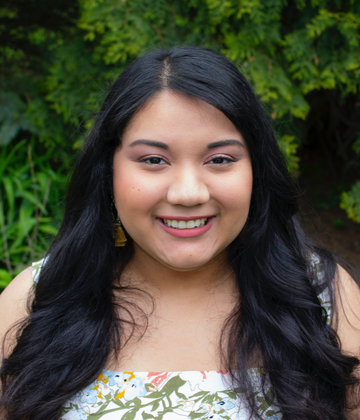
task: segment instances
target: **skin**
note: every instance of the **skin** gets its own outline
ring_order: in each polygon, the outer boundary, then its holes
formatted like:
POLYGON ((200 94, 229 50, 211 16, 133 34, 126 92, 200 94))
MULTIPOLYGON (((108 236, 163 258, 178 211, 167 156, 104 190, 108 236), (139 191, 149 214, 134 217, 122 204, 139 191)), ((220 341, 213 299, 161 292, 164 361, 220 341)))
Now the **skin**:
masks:
POLYGON ((114 197, 119 216, 127 232, 134 239, 136 267, 146 265, 146 276, 156 282, 163 279, 165 288, 169 281, 168 276, 175 276, 178 284, 178 272, 182 273, 181 278, 192 277, 195 269, 197 277, 202 269, 206 271, 206 277, 221 263, 226 261, 226 249, 242 229, 248 217, 252 188, 252 170, 250 156, 244 139, 231 122, 221 112, 205 102, 164 91, 138 113, 122 135, 122 144, 114 156, 114 197), (177 218, 186 217, 194 219, 208 215, 215 216, 210 229, 205 234, 190 238, 178 238, 166 232, 161 226, 162 217, 177 218), (161 142, 167 149, 142 143, 146 141, 161 142), (230 140, 235 143, 208 148, 212 144, 230 140))
MULTIPOLYGON (((222 326, 238 298, 231 270, 226 266, 226 248, 243 228, 248 214, 252 189, 252 173, 250 157, 243 137, 223 114, 204 102, 169 92, 163 92, 151 100, 131 121, 122 136, 122 144, 114 156, 114 197, 119 216, 129 236, 133 238, 135 245, 134 257, 124 274, 123 282, 149 292, 156 302, 154 311, 147 297, 133 297, 136 302, 149 316, 149 325, 142 337, 144 321, 140 313, 133 313, 140 327, 121 352, 121 360, 110 359, 107 368, 122 371, 218 370, 222 368, 218 358, 217 347, 222 326), (194 217, 205 215, 214 216, 211 228, 202 235, 190 238, 179 238, 168 233, 160 225, 159 216, 194 217), (208 148, 209 144, 226 140, 235 140, 241 143, 208 148), (140 143, 139 139, 166 144, 167 148, 140 143)), ((337 289, 336 300, 341 303, 335 324, 344 352, 360 356, 360 289, 345 271, 340 267, 336 279, 337 289)), ((31 270, 26 270, 16 278, 0 296, 0 337, 18 320, 26 316, 25 305, 29 291, 32 287, 31 270)))

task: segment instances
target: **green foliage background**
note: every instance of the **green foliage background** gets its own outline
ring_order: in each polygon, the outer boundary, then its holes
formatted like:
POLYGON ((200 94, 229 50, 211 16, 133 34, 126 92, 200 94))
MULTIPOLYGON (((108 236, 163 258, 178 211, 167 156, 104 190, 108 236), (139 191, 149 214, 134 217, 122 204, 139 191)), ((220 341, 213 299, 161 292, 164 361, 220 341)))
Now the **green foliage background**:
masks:
MULTIPOLYGON (((0 287, 4 287, 28 263, 44 254, 60 224, 65 186, 73 158, 83 141, 109 85, 129 62, 139 55, 154 48, 185 44, 201 45, 221 52, 238 64, 249 79, 274 122, 280 145, 288 159, 290 169, 296 174, 299 167, 297 149, 306 139, 306 124, 319 96, 336 109, 341 117, 336 126, 332 119, 328 126, 338 133, 335 148, 347 166, 356 165, 360 154, 360 128, 355 107, 359 105, 360 57, 360 2, 332 0, 291 1, 281 0, 113 0, 53 0, 50 7, 47 1, 4 0, 0 10, 0 287), (355 112, 348 114, 345 104, 349 104, 355 112)), ((360 223, 360 180, 342 194, 341 205, 352 219, 360 223)))

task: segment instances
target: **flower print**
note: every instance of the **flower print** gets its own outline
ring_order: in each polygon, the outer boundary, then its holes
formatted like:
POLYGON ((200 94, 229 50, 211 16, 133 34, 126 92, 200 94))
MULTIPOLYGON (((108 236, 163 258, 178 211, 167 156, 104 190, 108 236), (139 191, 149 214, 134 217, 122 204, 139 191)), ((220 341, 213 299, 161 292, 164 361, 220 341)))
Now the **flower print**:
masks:
POLYGON ((204 379, 208 378, 206 377, 206 373, 205 372, 207 371, 201 371, 199 372, 203 375, 203 379, 204 379))
MULTIPOLYGON (((168 378, 167 377, 168 373, 166 372, 154 378, 151 382, 152 383, 157 387, 159 387, 164 380, 168 378)), ((148 377, 154 375, 149 375, 151 374, 149 373, 148 377)), ((153 373, 152 371, 151 373, 153 373)))
POLYGON ((86 420, 88 419, 88 415, 82 410, 78 410, 74 411, 71 411, 61 416, 59 420, 86 420))
POLYGON ((146 392, 147 392, 144 384, 141 378, 135 377, 129 383, 125 385, 124 395, 124 399, 127 401, 132 400, 137 397, 141 397, 145 396, 146 392))
POLYGON ((102 398, 101 392, 100 394, 97 389, 95 389, 87 387, 82 393, 81 397, 80 398, 80 402, 83 403, 90 404, 94 404, 98 402, 98 398, 102 398))
POLYGON ((179 373, 180 378, 187 383, 187 386, 188 384, 193 392, 198 386, 197 384, 203 379, 203 374, 199 371, 184 371, 179 373), (196 384, 194 388, 193 384, 196 384))
MULTIPOLYGON (((212 371, 200 372, 124 372, 120 373, 104 370, 94 383, 81 392, 65 404, 61 420, 86 420, 95 416, 100 420, 121 418, 128 412, 136 412, 135 420, 139 420, 143 413, 151 411, 151 415, 160 417, 164 420, 175 420, 175 418, 191 418, 195 413, 197 418, 204 420, 245 419, 248 414, 246 402, 241 400, 224 383, 228 378, 227 374, 212 371), (162 412, 163 408, 162 398, 166 403, 166 412, 162 412), (111 396, 104 393, 105 389, 111 390, 111 396), (159 391, 156 396, 152 396, 152 392, 159 391), (166 393, 162 392, 165 383, 166 393)), ((259 389, 257 394, 261 395, 261 379, 264 374, 263 369, 251 369, 251 373, 254 381, 254 389, 259 389)), ((269 407, 265 407, 263 414, 264 418, 271 420, 281 419, 269 407)))
POLYGON ((223 380, 225 380, 224 375, 220 375, 215 371, 208 371, 206 374, 206 378, 201 381, 199 381, 199 386, 200 390, 206 391, 210 393, 210 394, 214 394, 223 390, 227 390, 227 387, 223 380))
POLYGON ((208 403, 202 403, 200 409, 201 407, 201 411, 205 411, 207 413, 212 413, 212 404, 208 403))
MULTIPOLYGON (((76 406, 80 406, 85 414, 89 415, 93 411, 95 407, 99 407, 104 401, 104 398, 102 394, 99 390, 99 384, 93 383, 77 394, 76 394, 72 400, 72 404, 76 406)), ((87 417, 84 418, 87 419, 87 417)))
POLYGON ((112 387, 113 386, 117 386, 119 390, 120 389, 125 385, 123 384, 130 380, 135 376, 133 373, 129 372, 109 372, 104 371, 105 375, 108 380, 108 385, 112 387))
POLYGON ((103 371, 97 378, 96 381, 99 382, 101 381, 105 383, 108 383, 109 380, 106 374, 105 373, 107 372, 103 371))
POLYGON ((216 402, 214 404, 214 411, 217 412, 221 410, 229 410, 234 407, 234 404, 227 398, 226 398, 216 402))
POLYGON ((190 400, 186 400, 178 399, 177 402, 177 406, 178 404, 182 411, 191 412, 195 404, 195 402, 190 400))
POLYGON ((93 389, 98 391, 98 397, 100 398, 104 398, 108 395, 111 394, 111 389, 109 386, 109 378, 105 371, 102 371, 104 372, 100 374, 96 380, 94 384, 93 389))
POLYGON ((207 418, 213 420, 222 420, 222 419, 218 414, 214 414, 210 413, 207 418))
POLYGON ((117 391, 115 397, 115 399, 120 399, 124 397, 125 391, 128 388, 131 381, 135 376, 133 372, 125 372, 123 373, 117 373, 114 377, 115 382, 117 386, 117 391))
POLYGON ((226 383, 229 379, 226 375, 220 374, 215 371, 208 371, 204 372, 196 371, 183 371, 177 375, 186 383, 178 390, 185 394, 189 394, 189 392, 194 394, 198 392, 204 391, 210 394, 214 394, 218 392, 224 391, 228 389, 228 384, 226 383))

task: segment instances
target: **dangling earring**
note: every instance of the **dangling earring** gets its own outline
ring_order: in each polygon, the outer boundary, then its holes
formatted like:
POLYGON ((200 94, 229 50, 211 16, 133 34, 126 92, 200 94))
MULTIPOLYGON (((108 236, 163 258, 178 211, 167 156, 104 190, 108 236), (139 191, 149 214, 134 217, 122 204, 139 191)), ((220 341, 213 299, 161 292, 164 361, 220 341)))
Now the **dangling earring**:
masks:
POLYGON ((115 240, 115 247, 123 247, 126 245, 127 239, 125 235, 124 231, 122 227, 120 219, 117 217, 116 221, 113 224, 113 237, 115 240))
POLYGON ((121 222, 117 214, 117 212, 114 197, 112 197, 113 217, 113 232, 112 236, 115 240, 115 247, 123 247, 126 245, 127 239, 125 235, 124 231, 122 227, 121 222), (115 220, 114 213, 116 214, 116 218, 115 220))

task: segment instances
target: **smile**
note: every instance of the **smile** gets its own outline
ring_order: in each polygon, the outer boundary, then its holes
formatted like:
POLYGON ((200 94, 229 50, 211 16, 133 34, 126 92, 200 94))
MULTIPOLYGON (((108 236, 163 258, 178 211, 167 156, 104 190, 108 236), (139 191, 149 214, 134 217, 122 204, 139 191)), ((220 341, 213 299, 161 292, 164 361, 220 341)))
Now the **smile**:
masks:
POLYGON ((171 228, 180 229, 190 229, 202 227, 207 223, 208 218, 207 217, 205 218, 200 218, 186 221, 184 220, 164 219, 163 218, 164 225, 171 228))
POLYGON ((186 220, 178 218, 174 219, 166 217, 167 218, 157 218, 159 224, 162 229, 166 232, 173 236, 184 238, 188 238, 200 236, 207 232, 212 226, 215 216, 207 216, 209 217, 197 218, 191 218, 189 216, 186 220))

